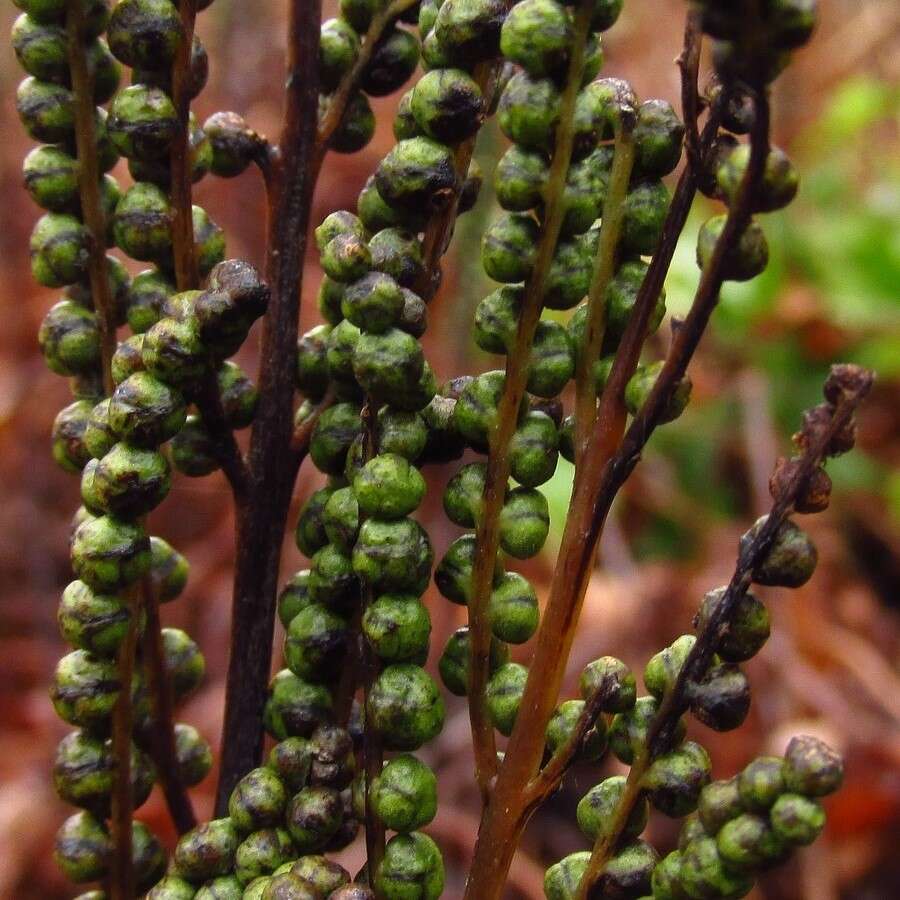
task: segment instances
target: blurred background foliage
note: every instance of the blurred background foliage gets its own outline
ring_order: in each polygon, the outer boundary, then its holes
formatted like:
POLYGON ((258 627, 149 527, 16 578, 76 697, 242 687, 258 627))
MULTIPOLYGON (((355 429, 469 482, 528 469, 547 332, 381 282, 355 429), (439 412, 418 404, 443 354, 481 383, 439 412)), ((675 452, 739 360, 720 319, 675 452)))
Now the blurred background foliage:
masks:
MULTIPOLYGON (((683 418, 657 432, 611 515, 571 660, 570 692, 583 663, 604 653, 620 655, 640 672, 649 655, 687 629, 703 593, 728 579, 738 536, 767 507, 767 478, 806 406, 816 403, 829 364, 847 359, 875 367, 880 381, 860 417, 858 449, 829 466, 836 487, 829 511, 806 522, 820 550, 820 566, 813 580, 798 592, 763 591, 774 617, 774 638, 749 667, 755 701, 746 727, 722 736, 691 725, 713 754, 716 777, 728 776, 760 752, 782 752, 790 733, 812 731, 839 747, 847 759, 846 787, 830 801, 827 838, 755 889, 754 900, 886 900, 900 896, 900 673, 900 23, 898 0, 821 0, 820 32, 778 84, 773 139, 793 156, 803 176, 798 200, 782 212, 764 217, 772 257, 767 273, 748 285, 729 284, 691 370, 694 399, 683 418)), ((77 502, 77 481, 55 469, 49 456, 49 426, 68 396, 65 383, 45 370, 36 343, 37 326, 54 297, 31 282, 27 240, 37 214, 21 186, 21 161, 29 146, 15 115, 13 95, 20 74, 7 43, 0 57, 0 497, 0 898, 53 900, 72 895, 51 861, 52 837, 65 812, 49 784, 49 763, 65 728, 54 716, 45 692, 50 671, 63 650, 54 619, 59 594, 68 580, 67 526, 77 502)), ((167 623, 188 629, 208 658, 206 684, 181 713, 216 743, 221 721, 232 565, 232 512, 224 482, 217 475, 201 480, 179 479, 150 526, 190 556, 193 571, 185 600, 164 611, 167 623)), ((199 22, 212 62, 211 82, 194 107, 201 120, 217 109, 236 109, 264 134, 279 130, 285 0, 217 0, 199 22)), ((464 324, 488 287, 478 263, 478 236, 495 213, 489 179, 503 139, 490 125, 478 141, 487 186, 475 210, 461 220, 445 269, 444 287, 431 306, 427 353, 441 378, 500 365, 476 349, 464 324)), ((684 0, 628 0, 620 23, 605 36, 606 74, 629 78, 641 96, 676 100, 684 0)), ((441 783, 441 812, 429 830, 444 848, 448 864, 447 900, 460 896, 477 821, 465 705, 452 700, 445 732, 427 752, 441 783)), ((543 866, 582 846, 572 813, 588 787, 618 768, 608 762, 577 770, 534 820, 512 873, 509 898, 540 900, 543 866)), ((196 196, 228 234, 229 253, 261 264, 264 245, 264 195, 255 172, 232 182, 203 181, 196 196)), ((371 147, 353 157, 330 156, 320 183, 313 219, 352 205, 366 178, 390 144, 395 97, 375 102, 380 124, 371 147)), ((693 244, 700 224, 717 204, 698 200, 666 284, 669 314, 650 351, 663 353, 673 318, 686 311, 698 279, 693 244)), ((562 461, 548 488, 555 537, 525 571, 544 596, 571 486, 571 467, 562 461)), ((421 513, 440 554, 457 533, 441 513, 440 493, 451 470, 429 473, 429 495, 421 513)), ((436 652, 465 614, 430 592, 436 652)), ((314 299, 321 272, 309 254, 300 327, 317 324, 314 299)), ((162 800, 156 793, 139 814, 170 841, 162 800)), ((649 835, 663 851, 676 839, 672 822, 654 820, 649 835)), ((305 565, 288 533, 285 539, 283 576, 305 565)), ((303 468, 293 511, 318 484, 316 473, 303 468)), ((213 775, 194 793, 200 815, 210 814, 213 775)), ((6 34, 17 11, 9 1, 0 6, 0 26, 6 34)), ((257 369, 254 340, 238 359, 250 373, 257 369)), ((361 863, 359 845, 346 851, 348 868, 361 863)))

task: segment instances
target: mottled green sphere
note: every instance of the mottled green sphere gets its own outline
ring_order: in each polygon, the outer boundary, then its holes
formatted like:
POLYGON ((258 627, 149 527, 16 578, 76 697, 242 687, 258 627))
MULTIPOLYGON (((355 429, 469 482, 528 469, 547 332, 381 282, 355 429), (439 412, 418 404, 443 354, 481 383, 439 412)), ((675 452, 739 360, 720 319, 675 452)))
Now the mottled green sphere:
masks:
POLYGON ((387 900, 438 900, 444 889, 444 866, 440 851, 433 840, 422 832, 413 832, 409 834, 397 834, 387 842, 383 858, 375 871, 374 882, 377 891, 387 900))
POLYGON ((324 848, 340 827, 344 816, 343 803, 339 792, 333 788, 322 786, 310 786, 299 791, 288 803, 285 815, 285 822, 298 852, 302 854, 316 852, 324 848))
POLYGON ((78 170, 76 159, 59 146, 45 145, 34 148, 25 158, 23 165, 24 184, 33 200, 44 209, 56 212, 69 212, 77 209, 80 203, 77 174, 78 170))
POLYGON ((751 877, 735 872, 725 864, 718 852, 715 839, 708 837, 700 837, 687 844, 681 852, 678 879, 679 884, 688 897, 742 897, 751 889, 753 881, 751 877))
POLYGON ((443 208, 450 202, 458 182, 452 151, 445 145, 424 135, 399 142, 382 160, 375 172, 375 182, 379 195, 387 204, 405 209, 436 211, 443 208))
MULTIPOLYGON (((716 647, 717 654, 723 659, 729 662, 741 662, 751 658, 759 652, 770 635, 770 617, 764 604, 751 593, 747 592, 740 596, 735 604, 716 647)), ((709 592, 705 596, 695 621, 695 626, 698 632, 703 631, 724 596, 726 589, 722 587, 709 592)))
POLYGON ((408 518, 391 521, 369 519, 363 523, 352 556, 353 570, 378 593, 409 592, 421 594, 427 586, 433 561, 433 551, 427 534, 420 524, 408 518))
POLYGON ((316 602, 299 611, 289 624, 284 644, 284 656, 286 665, 298 676, 313 682, 331 683, 339 677, 350 637, 350 631, 346 619, 316 602))
POLYGON ((573 39, 573 29, 570 17, 563 5, 555 0, 524 0, 514 6, 503 23, 500 46, 503 54, 506 58, 519 65, 532 77, 538 78, 563 72, 567 64, 573 39))
POLYGON ((68 879, 78 884, 101 879, 107 874, 109 861, 112 850, 112 843, 104 823, 87 812, 79 812, 65 820, 56 835, 53 854, 56 864, 68 879))
MULTIPOLYGON (((610 777, 591 788, 578 803, 576 814, 579 827, 584 835, 589 841, 594 842, 602 835, 607 835, 612 825, 614 814, 625 788, 626 777, 620 775, 610 777)), ((638 837, 646 827, 649 811, 647 800, 640 796, 628 817, 622 832, 622 838, 627 841, 638 837)))
POLYGON ((370 646, 377 656, 386 662, 421 661, 427 655, 431 630, 431 622, 427 607, 413 594, 383 594, 366 607, 362 619, 362 630, 370 646))
POLYGON ((273 747, 268 757, 267 764, 278 776, 287 789, 291 792, 297 792, 308 784, 312 761, 312 750, 310 741, 302 737, 289 737, 281 741, 273 747))
POLYGON ((172 143, 179 129, 177 112, 171 98, 161 89, 141 84, 134 84, 122 90, 111 104, 107 127, 109 136, 118 152, 126 158, 141 161, 153 161, 165 157, 171 150, 172 143))
POLYGON ((376 813, 388 828, 401 833, 409 833, 430 823, 437 812, 437 779, 431 769, 413 756, 404 754, 390 760, 372 785, 372 803, 376 813))
POLYGON ((380 453, 364 465, 353 477, 353 490, 363 515, 386 520, 399 519, 413 512, 420 504, 426 489, 425 481, 417 469, 403 457, 390 453, 380 453))
POLYGON ((93 373, 98 370, 100 361, 100 334, 95 314, 71 300, 64 299, 55 304, 47 313, 42 322, 38 334, 38 342, 48 368, 57 374, 68 376, 93 373))
POLYGON ((138 182, 126 191, 117 205, 112 224, 113 235, 116 245, 133 259, 166 263, 170 257, 172 246, 172 223, 171 210, 168 197, 164 190, 157 186, 146 182, 138 182))
POLYGON ((115 7, 110 17, 107 34, 111 50, 117 59, 131 67, 155 70, 168 67, 173 63, 179 46, 184 37, 182 23, 176 6, 169 0, 121 0, 115 7))
POLYGON ((381 733, 385 745, 389 750, 408 751, 415 750, 436 736, 443 726, 445 712, 443 700, 436 685, 429 675, 417 665, 409 663, 401 663, 388 666, 378 675, 368 696, 367 709, 375 726, 381 733))
POLYGON ((743 813, 723 825, 716 837, 716 843, 719 855, 728 867, 734 871, 751 873, 760 868, 775 863, 785 856, 787 848, 771 827, 767 817, 747 813, 743 813))
POLYGON ((560 93, 554 82, 548 78, 532 79, 526 72, 517 72, 507 83, 500 98, 497 114, 498 123, 502 131, 513 143, 533 151, 546 151, 552 148, 560 112, 560 93))
POLYGON ((733 777, 727 780, 714 781, 705 786, 701 791, 697 808, 700 821, 708 834, 715 836, 724 824, 744 812, 744 808, 738 787, 737 777, 733 777))
MULTIPOLYGON (((767 242, 763 230, 755 220, 751 220, 735 245, 725 254, 722 270, 725 279, 736 281, 748 281, 760 274, 765 268, 768 262, 769 254, 767 242)), ((706 269, 712 258, 715 247, 723 231, 727 217, 723 214, 708 219, 700 229, 697 246, 697 264, 702 269, 706 269)))
MULTIPOLYGON (((649 727, 658 709, 658 701, 654 696, 638 697, 632 709, 617 714, 613 717, 609 730, 609 744, 612 751, 619 760, 627 765, 631 765, 637 753, 639 753, 645 744, 649 727)), ((685 726, 683 720, 679 720, 674 736, 676 745, 683 739, 685 726)))
POLYGON ((46 287, 62 287, 79 281, 86 275, 89 257, 88 231, 74 215, 49 212, 42 216, 35 225, 30 241, 31 268, 34 279, 46 287))
POLYGON ((85 522, 78 528, 73 537, 71 554, 74 573, 91 588, 100 592, 114 592, 132 584, 149 571, 151 558, 148 536, 141 525, 121 520, 111 516, 105 515, 85 522))
POLYGON ((75 109, 74 94, 64 87, 41 81, 30 75, 19 84, 16 95, 16 108, 20 119, 28 135, 36 141, 47 143, 62 143, 70 140, 74 134, 75 122, 74 107, 75 109))
POLYGON ((263 715, 264 725, 268 733, 279 741, 289 737, 307 737, 314 731, 317 725, 329 719, 332 713, 333 700, 330 692, 325 686, 310 683, 298 677, 287 669, 283 669, 274 676, 271 682, 263 715))
POLYGON ((61 635, 73 648, 84 650, 101 657, 113 657, 127 632, 130 619, 130 610, 116 595, 93 592, 83 581, 70 582, 63 593, 56 617, 61 635))
POLYGON ((335 90, 344 76, 348 72, 355 62, 360 50, 360 36, 349 23, 340 18, 332 18, 323 23, 320 30, 319 55, 319 76, 321 89, 327 92, 335 90))
POLYGON ((240 841, 240 833, 230 818, 219 818, 202 824, 182 835, 177 844, 174 855, 174 863, 177 873, 188 881, 199 883, 216 877, 228 875, 233 869, 236 851, 240 841))
POLYGON ((820 797, 834 792, 842 785, 844 771, 843 762, 839 754, 822 741, 812 736, 803 735, 792 738, 785 753, 784 781, 789 791, 811 797, 820 797))
POLYGON ((546 498, 538 489, 519 486, 513 489, 507 495, 499 517, 500 545, 505 552, 518 559, 527 559, 537 554, 543 546, 549 533, 549 510, 546 498))
MULTIPOLYGON (((586 705, 583 700, 567 700, 559 704, 548 723, 545 735, 546 750, 551 756, 567 744, 575 732, 586 705)), ((606 729, 604 721, 600 717, 588 731, 577 750, 577 758, 597 763, 603 756, 606 750, 606 729)))
POLYGON ((489 679, 486 692, 486 703, 489 715, 494 726, 502 735, 509 736, 512 732, 524 692, 528 671, 522 664, 508 662, 498 668, 489 679))
POLYGON ((539 621, 539 609, 537 595, 533 587, 525 577, 517 573, 509 572, 501 576, 492 590, 487 610, 488 617, 492 633, 498 640, 515 644, 523 643, 530 639, 537 629, 539 621))
POLYGON ((786 789, 785 778, 786 765, 782 757, 770 756, 761 756, 749 763, 738 776, 738 789, 741 800, 747 810, 764 813, 786 789))
MULTIPOLYGON (((774 541, 766 555, 756 566, 753 572, 753 579, 756 583, 768 586, 778 586, 796 588, 802 586, 811 578, 818 560, 817 550, 810 537, 791 520, 786 520, 777 531, 774 541)), ((742 553, 750 546, 766 522, 767 515, 757 520, 748 532, 742 536, 739 547, 742 553)))
POLYGON ((787 846, 807 846, 814 842, 825 826, 825 813, 821 805, 817 800, 795 793, 784 793, 776 801, 770 810, 769 821, 775 836, 787 846))
POLYGON ((50 690, 50 697, 57 715, 68 723, 87 729, 103 730, 107 727, 121 687, 117 673, 115 661, 94 656, 83 650, 77 650, 62 657, 57 664, 50 690))
POLYGON ((688 741, 675 749, 656 758, 647 770, 642 783, 653 806, 664 814, 672 818, 681 818, 696 810, 701 790, 710 782, 711 764, 708 754, 702 746, 692 741, 688 741))
POLYGON ((348 449, 361 428, 360 409, 357 404, 345 402, 336 404, 323 411, 314 428, 310 443, 310 457, 319 470, 331 475, 341 475, 344 470, 348 449))
POLYGON ((544 892, 547 900, 576 900, 580 883, 585 872, 591 855, 589 851, 581 851, 569 855, 547 869, 544 880, 544 892))
POLYGON ((315 604, 321 604, 340 613, 348 613, 357 606, 360 596, 360 586, 352 558, 332 543, 324 547, 312 557, 309 586, 310 598, 315 604))
POLYGON ((601 709, 608 713, 626 712, 634 707, 636 700, 636 682, 635 677, 628 667, 619 659, 609 656, 604 656, 587 664, 581 673, 579 685, 582 698, 588 702, 598 691, 603 694, 601 709))

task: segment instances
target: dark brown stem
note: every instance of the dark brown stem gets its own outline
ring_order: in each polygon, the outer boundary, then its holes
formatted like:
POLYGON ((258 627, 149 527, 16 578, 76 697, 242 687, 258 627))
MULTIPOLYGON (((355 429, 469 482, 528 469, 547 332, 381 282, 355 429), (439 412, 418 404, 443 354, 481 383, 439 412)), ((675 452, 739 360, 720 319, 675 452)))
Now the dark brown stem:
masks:
POLYGON ((294 372, 301 286, 313 190, 324 153, 315 139, 318 110, 318 48, 322 0, 290 0, 289 13, 286 113, 280 144, 281 151, 270 197, 267 273, 272 298, 263 323, 258 410, 250 438, 248 499, 238 510, 231 640, 216 811, 223 815, 233 786, 260 760, 263 743, 262 716, 271 664, 278 568, 287 515, 298 461, 292 453, 294 372))
POLYGON ((142 645, 147 685, 152 707, 152 724, 146 737, 149 748, 173 823, 181 835, 196 825, 196 819, 191 801, 185 787, 179 779, 174 727, 173 702, 170 680, 165 668, 165 657, 160 623, 158 598, 150 580, 145 578, 141 587, 146 620, 142 637, 142 645))
POLYGON ((697 172, 701 171, 702 154, 698 123, 700 108, 700 101, 697 83, 702 42, 701 14, 699 9, 691 7, 688 11, 685 24, 684 47, 677 61, 682 74, 681 83, 681 99, 685 125, 685 143, 689 166, 692 171, 697 172))
POLYGON ((106 223, 100 193, 101 173, 97 154, 96 133, 96 110, 94 102, 94 77, 85 52, 85 21, 84 0, 75 0, 68 5, 67 26, 67 47, 73 94, 75 98, 75 129, 79 192, 82 215, 89 239, 89 281, 100 336, 102 376, 105 394, 111 395, 114 385, 111 373, 111 360, 116 348, 116 331, 117 313, 110 287, 105 247, 106 223))
POLYGON ((177 130, 173 140, 170 159, 171 177, 172 230, 176 283, 179 292, 198 288, 199 280, 194 238, 192 204, 192 154, 190 145, 189 118, 190 97, 188 88, 190 81, 191 53, 197 10, 197 0, 180 0, 179 9, 183 32, 173 65, 172 74, 172 97, 177 115, 177 130))

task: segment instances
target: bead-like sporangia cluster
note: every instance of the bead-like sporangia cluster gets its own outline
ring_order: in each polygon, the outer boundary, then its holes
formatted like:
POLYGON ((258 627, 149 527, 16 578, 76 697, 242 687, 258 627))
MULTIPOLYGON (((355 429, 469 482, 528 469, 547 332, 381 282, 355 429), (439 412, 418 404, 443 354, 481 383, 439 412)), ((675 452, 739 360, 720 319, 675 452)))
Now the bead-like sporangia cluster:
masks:
MULTIPOLYGON (((638 307, 650 309, 636 352, 665 317, 665 295, 649 264, 670 217, 666 177, 680 164, 686 128, 665 100, 639 102, 627 81, 600 76, 603 33, 618 20, 623 0, 340 0, 338 16, 320 25, 318 117, 320 151, 358 152, 375 134, 371 98, 398 91, 421 63, 423 74, 398 102, 393 146, 364 185, 354 211, 333 211, 314 231, 323 273, 317 301, 323 323, 299 337, 295 357, 296 435, 308 434, 308 456, 328 481, 302 505, 295 542, 308 561, 282 588, 276 608, 284 628, 283 667, 271 681, 262 719, 274 746, 239 780, 219 818, 185 830, 170 861, 146 825, 134 821, 131 839, 135 890, 154 900, 437 900, 444 888, 443 856, 425 830, 437 813, 437 776, 416 754, 444 725, 444 699, 427 671, 432 622, 422 598, 430 582, 455 605, 485 605, 486 731, 510 736, 520 715, 530 668, 510 659, 510 645, 526 645, 541 626, 537 591, 509 562, 536 556, 549 536, 549 507, 540 489, 554 474, 559 457, 583 463, 583 397, 605 399, 638 307), (438 382, 420 344, 455 218, 475 205, 482 180, 471 151, 484 120, 493 114, 509 143, 492 172, 499 212, 482 236, 481 266, 498 287, 477 304, 472 331, 480 349, 507 358, 507 368, 438 382), (422 466, 453 463, 442 501, 448 519, 463 530, 437 562, 426 530, 414 517, 427 491, 422 466), (354 878, 330 856, 355 840, 364 824, 370 861, 354 878), (491 464, 504 459, 500 503, 492 502, 491 464), (478 596, 478 562, 487 560, 485 597, 478 596), (508 373, 525 360, 521 386, 508 373)), ((200 207, 180 208, 186 184, 210 174, 234 178, 255 162, 272 182, 281 154, 234 112, 215 113, 200 127, 188 107, 206 83, 208 60, 192 24, 207 2, 72 0, 20 0, 12 43, 27 76, 17 91, 18 114, 38 146, 24 161, 25 187, 45 212, 33 230, 30 258, 37 282, 66 291, 41 325, 40 346, 51 370, 70 377, 74 399, 53 425, 53 457, 81 478, 81 501, 70 542, 74 580, 63 592, 58 624, 72 651, 59 662, 51 693, 56 712, 76 729, 59 744, 53 778, 59 795, 81 809, 59 830, 56 858, 72 881, 102 883, 81 900, 123 896, 114 883, 118 698, 131 697, 129 758, 133 808, 143 804, 156 780, 190 787, 207 775, 213 760, 207 743, 189 724, 170 725, 172 754, 163 753, 160 690, 179 700, 197 687, 205 665, 196 643, 179 629, 158 629, 156 607, 179 596, 188 578, 186 558, 147 528, 147 517, 169 492, 172 467, 190 477, 224 469, 237 493, 248 490, 231 432, 253 424, 259 396, 250 379, 230 360, 269 305, 269 290, 252 266, 225 258, 224 236, 200 207), (122 156, 134 183, 123 191, 108 173, 122 156), (152 267, 131 278, 113 248, 152 267)), ((646 662, 643 697, 628 666, 611 655, 595 659, 581 673, 581 697, 563 700, 534 736, 547 771, 614 756, 632 772, 599 781, 577 805, 577 824, 594 849, 572 854, 546 871, 547 900, 595 897, 672 900, 745 896, 757 875, 815 839, 825 824, 820 799, 840 786, 840 758, 813 737, 794 738, 782 757, 760 757, 728 781, 714 781, 703 745, 686 738, 685 715, 719 732, 739 727, 750 709, 750 686, 740 666, 761 650, 770 633, 769 611, 748 585, 799 587, 812 576, 817 551, 784 510, 757 522, 741 541, 738 565, 778 525, 745 578, 708 592, 688 633, 646 662), (642 837, 651 809, 684 821, 677 850, 664 857, 642 837)), ((697 187, 729 210, 702 225, 697 248, 698 265, 737 282, 757 276, 768 262, 765 238, 753 215, 784 207, 797 191, 798 176, 785 153, 769 145, 752 197, 745 187, 754 164, 756 99, 813 29, 813 0, 774 0, 746 6, 695 0, 693 22, 712 39, 716 80, 705 99, 712 125, 687 140, 697 187), (733 215, 744 219, 726 256, 717 251, 733 215)), ((799 455, 779 462, 770 484, 775 507, 792 490, 790 510, 811 514, 827 507, 831 481, 819 464, 794 491, 804 461, 840 413, 847 385, 835 375, 795 439, 799 455)), ((441 648, 437 669, 448 692, 465 697, 476 683, 474 617, 441 648)), ((635 356, 636 369, 620 383, 622 411, 638 418, 664 377, 664 362, 635 356)), ((653 426, 678 418, 690 399, 690 379, 675 380, 653 426)), ((855 442, 852 422, 833 432, 818 458, 847 452, 855 442)))

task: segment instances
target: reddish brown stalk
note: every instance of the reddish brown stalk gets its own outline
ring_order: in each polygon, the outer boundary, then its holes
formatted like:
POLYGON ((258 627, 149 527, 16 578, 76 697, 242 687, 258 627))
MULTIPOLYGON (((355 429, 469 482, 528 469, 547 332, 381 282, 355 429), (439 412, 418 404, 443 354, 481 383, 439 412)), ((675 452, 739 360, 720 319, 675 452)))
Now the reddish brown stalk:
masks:
POLYGON ((110 395, 114 387, 111 371, 111 360, 116 348, 116 329, 117 313, 109 282, 106 252, 106 222, 100 192, 101 173, 97 154, 96 133, 96 108, 94 102, 94 77, 85 52, 85 21, 84 0, 69 2, 67 20, 67 47, 73 94, 75 98, 75 131, 80 202, 83 220, 88 232, 89 248, 89 282, 100 336, 102 377, 105 395, 110 395))

